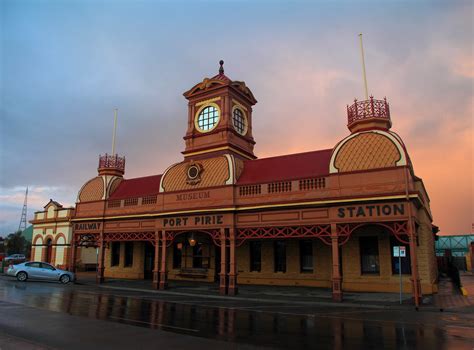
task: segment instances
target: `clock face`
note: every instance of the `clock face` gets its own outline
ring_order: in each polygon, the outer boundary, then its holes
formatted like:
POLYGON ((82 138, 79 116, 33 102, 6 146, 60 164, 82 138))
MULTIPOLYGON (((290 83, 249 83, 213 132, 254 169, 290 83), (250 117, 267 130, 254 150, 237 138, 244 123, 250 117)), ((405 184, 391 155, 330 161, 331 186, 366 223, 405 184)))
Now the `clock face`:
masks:
POLYGON ((248 125, 247 123, 247 119, 244 112, 238 107, 234 107, 233 109, 232 116, 232 121, 234 128, 239 134, 244 135, 247 133, 247 129, 248 125))
POLYGON ((211 104, 206 106, 199 111, 195 121, 195 125, 197 129, 201 132, 207 132, 213 130, 217 125, 219 121, 219 111, 218 106, 214 104, 211 104))

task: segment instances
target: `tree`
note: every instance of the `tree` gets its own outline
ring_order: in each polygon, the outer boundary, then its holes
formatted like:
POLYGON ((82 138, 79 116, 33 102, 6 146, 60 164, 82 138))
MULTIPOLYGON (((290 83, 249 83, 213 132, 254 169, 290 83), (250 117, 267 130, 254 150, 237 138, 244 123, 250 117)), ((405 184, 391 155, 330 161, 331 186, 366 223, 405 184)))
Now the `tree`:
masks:
POLYGON ((6 237, 5 242, 6 251, 7 255, 9 255, 16 254, 16 253, 28 255, 30 248, 31 250, 31 245, 22 235, 22 231, 18 231, 10 234, 6 237))

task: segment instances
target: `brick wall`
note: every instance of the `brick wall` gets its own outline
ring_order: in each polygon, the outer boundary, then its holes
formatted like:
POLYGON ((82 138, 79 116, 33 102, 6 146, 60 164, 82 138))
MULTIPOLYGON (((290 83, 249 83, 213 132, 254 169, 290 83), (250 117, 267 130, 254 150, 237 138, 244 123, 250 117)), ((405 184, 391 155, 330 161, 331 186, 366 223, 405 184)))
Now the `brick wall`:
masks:
POLYGON ((133 262, 132 266, 128 267, 124 267, 125 259, 125 243, 120 241, 120 261, 118 266, 111 266, 111 247, 105 250, 105 266, 104 277, 114 278, 133 279, 144 279, 144 252, 145 248, 143 242, 133 242, 133 262))
POLYGON ((237 251, 237 258, 238 284, 262 284, 279 285, 329 287, 331 286, 331 267, 332 263, 331 256, 331 248, 314 238, 313 243, 313 273, 300 273, 300 267, 299 244, 298 240, 287 241, 286 253, 287 255, 286 268, 286 273, 280 272, 274 272, 274 241, 270 240, 262 242, 262 263, 260 272, 250 272, 250 266, 249 243, 245 242, 237 251))

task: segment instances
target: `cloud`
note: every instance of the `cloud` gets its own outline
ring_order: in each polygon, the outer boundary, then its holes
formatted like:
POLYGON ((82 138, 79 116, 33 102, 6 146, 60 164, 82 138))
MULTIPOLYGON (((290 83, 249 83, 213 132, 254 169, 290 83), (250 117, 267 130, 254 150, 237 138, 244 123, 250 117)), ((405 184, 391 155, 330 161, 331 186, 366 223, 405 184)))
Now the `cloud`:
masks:
POLYGON ((72 7, 56 2, 6 2, 2 44, 8 54, 2 64, 2 79, 0 135, 1 148, 0 173, 1 205, 0 230, 15 228, 20 217, 25 185, 32 185, 31 208, 37 211, 52 198, 71 206, 81 185, 96 175, 98 155, 110 151, 114 107, 119 108, 117 150, 127 158, 126 178, 162 173, 169 165, 180 160, 187 118, 187 102, 181 94, 204 77, 216 74, 219 58, 224 58, 226 73, 233 79, 246 81, 259 102, 252 113, 257 156, 262 157, 332 147, 347 134, 346 105, 363 96, 357 33, 363 32, 370 92, 377 98, 387 97, 391 107, 393 128, 405 141, 415 166, 416 173, 423 178, 430 194, 435 221, 445 233, 469 231, 472 218, 472 159, 473 71, 471 2, 451 4, 420 2, 407 7, 403 2, 391 1, 375 7, 372 2, 279 2, 217 3, 210 1, 177 5, 172 2, 121 2, 111 7, 108 2, 73 2, 72 7), (212 19, 212 25, 201 22, 202 15, 212 19))
MULTIPOLYGON (((0 236, 5 236, 18 228, 20 221, 25 198, 25 188, 20 186, 10 188, 0 187, 0 236)), ((29 225, 28 221, 34 219, 34 212, 42 210, 45 205, 49 202, 50 198, 52 198, 60 203, 65 207, 73 206, 76 198, 77 190, 71 187, 47 186, 33 186, 28 188, 27 209, 27 226, 29 225)))

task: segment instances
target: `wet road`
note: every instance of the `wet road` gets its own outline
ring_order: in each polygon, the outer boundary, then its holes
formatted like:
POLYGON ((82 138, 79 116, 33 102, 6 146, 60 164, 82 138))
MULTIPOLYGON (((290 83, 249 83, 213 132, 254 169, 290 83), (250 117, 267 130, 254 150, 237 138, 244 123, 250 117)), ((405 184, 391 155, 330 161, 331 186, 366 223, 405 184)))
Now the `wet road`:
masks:
POLYGON ((417 312, 413 310, 397 311, 382 309, 361 309, 342 307, 326 307, 277 302, 273 303, 242 300, 229 301, 177 295, 115 290, 83 285, 63 285, 45 282, 31 282, 21 283, 6 277, 0 277, 0 342, 2 333, 29 341, 36 345, 54 348, 106 348, 123 349, 143 345, 157 345, 150 348, 172 349, 203 348, 207 349, 268 347, 273 348, 317 349, 396 349, 474 349, 474 314, 465 313, 417 312))

